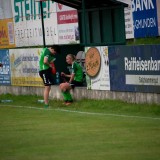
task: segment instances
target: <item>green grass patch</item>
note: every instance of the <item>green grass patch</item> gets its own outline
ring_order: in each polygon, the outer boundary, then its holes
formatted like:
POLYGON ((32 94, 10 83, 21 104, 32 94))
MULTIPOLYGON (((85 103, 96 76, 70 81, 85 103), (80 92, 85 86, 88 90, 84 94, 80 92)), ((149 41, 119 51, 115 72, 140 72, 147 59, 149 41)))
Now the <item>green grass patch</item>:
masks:
POLYGON ((132 39, 127 40, 127 45, 141 45, 146 44, 144 45, 155 44, 160 44, 160 37, 148 37, 144 38, 132 39))
MULTIPOLYGON (((82 99, 84 100, 76 101, 71 105, 66 107, 66 106, 62 104, 64 102, 60 100, 50 100, 50 108, 55 109, 59 108, 66 109, 66 108, 75 111, 84 111, 88 112, 105 113, 111 113, 124 114, 136 116, 138 115, 143 116, 147 116, 160 117, 160 104, 141 104, 127 103, 123 101, 117 100, 99 100, 91 99, 93 100, 86 99, 82 99)), ((11 105, 25 106, 29 106, 43 108, 43 105, 44 104, 36 102, 40 99, 42 99, 44 98, 40 96, 36 96, 24 95, 19 96, 8 94, 3 94, 5 95, 0 95, 0 100, 9 99, 14 101, 11 103, 5 103, 11 105)), ((6 104, 4 103, 0 103, 1 105, 6 104)))
POLYGON ((0 103, 0 160, 52 160, 107 160, 105 159, 114 160, 160 160, 160 105, 135 104, 131 104, 120 101, 106 100, 85 100, 77 101, 69 106, 62 105, 62 101, 56 100, 50 100, 50 109, 43 109, 43 104, 37 102, 38 99, 42 99, 42 97, 36 96, 17 96, 8 94, 6 95, 0 95, 0 100, 5 99, 10 99, 14 101, 11 103, 0 103), (127 115, 125 116, 115 116, 113 115, 127 115), (89 113, 100 113, 98 114, 87 114, 89 113), (28 108, 31 106, 35 108, 28 108))

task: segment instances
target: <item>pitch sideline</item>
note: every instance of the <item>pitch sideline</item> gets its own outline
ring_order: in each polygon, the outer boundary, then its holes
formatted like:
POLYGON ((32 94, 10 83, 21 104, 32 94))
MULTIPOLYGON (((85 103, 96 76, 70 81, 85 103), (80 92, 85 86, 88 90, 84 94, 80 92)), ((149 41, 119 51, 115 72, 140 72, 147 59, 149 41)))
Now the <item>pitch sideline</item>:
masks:
POLYGON ((118 114, 103 113, 87 112, 81 111, 77 111, 66 109, 62 109, 58 108, 58 109, 49 108, 45 109, 47 108, 41 108, 30 106, 19 106, 15 105, 17 106, 11 105, 1 105, 0 103, 0 107, 6 107, 4 106, 8 107, 21 108, 35 109, 40 110, 52 110, 71 113, 76 113, 88 115, 92 115, 107 116, 121 117, 130 118, 134 118, 147 119, 156 120, 160 120, 160 118, 156 117, 158 118, 150 117, 137 116, 133 116, 118 114))

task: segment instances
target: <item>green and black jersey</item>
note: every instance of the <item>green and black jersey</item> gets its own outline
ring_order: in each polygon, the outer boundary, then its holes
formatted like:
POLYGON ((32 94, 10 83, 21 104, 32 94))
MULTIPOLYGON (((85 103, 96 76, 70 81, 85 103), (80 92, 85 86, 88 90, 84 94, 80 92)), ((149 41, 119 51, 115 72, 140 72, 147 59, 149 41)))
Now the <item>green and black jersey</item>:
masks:
POLYGON ((44 58, 47 57, 48 59, 48 61, 49 63, 54 61, 55 60, 55 56, 51 54, 51 53, 48 48, 43 48, 40 55, 39 67, 40 71, 42 70, 46 70, 50 67, 48 66, 50 65, 44 64, 44 58))
POLYGON ((80 82, 84 81, 83 80, 83 70, 81 66, 75 61, 74 61, 72 65, 71 72, 71 74, 74 74, 74 80, 80 82))

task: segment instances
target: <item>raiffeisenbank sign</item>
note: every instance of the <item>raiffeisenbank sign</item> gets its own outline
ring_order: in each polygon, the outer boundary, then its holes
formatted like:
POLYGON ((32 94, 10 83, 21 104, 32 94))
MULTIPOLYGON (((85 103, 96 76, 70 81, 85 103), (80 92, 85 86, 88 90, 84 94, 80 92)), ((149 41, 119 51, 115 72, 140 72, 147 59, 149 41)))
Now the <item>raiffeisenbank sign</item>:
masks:
POLYGON ((129 57, 124 57, 125 69, 125 70, 132 71, 160 71, 160 60, 154 60, 153 57, 150 57, 150 59, 145 59, 145 60, 140 57, 136 58, 138 57, 133 57, 127 58, 129 57))
POLYGON ((109 58, 111 86, 111 90, 125 91, 144 92, 153 92, 160 93, 160 56, 159 52, 160 48, 160 45, 139 45, 135 46, 121 46, 109 47, 109 58))
POLYGON ((159 60, 155 60, 153 57, 149 57, 149 59, 143 59, 140 57, 133 57, 127 58, 129 57, 124 57, 124 61, 125 71, 136 71, 144 74, 138 75, 126 74, 126 84, 130 84, 145 85, 159 85, 160 87, 160 75, 154 74, 156 75, 149 74, 149 75, 144 72, 156 73, 160 72, 160 58, 159 60))

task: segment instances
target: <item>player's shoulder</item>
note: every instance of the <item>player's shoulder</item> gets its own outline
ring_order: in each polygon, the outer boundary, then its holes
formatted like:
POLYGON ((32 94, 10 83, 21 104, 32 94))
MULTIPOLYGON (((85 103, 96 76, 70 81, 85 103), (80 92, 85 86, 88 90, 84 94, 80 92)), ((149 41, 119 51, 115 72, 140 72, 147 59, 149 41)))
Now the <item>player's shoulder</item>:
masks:
POLYGON ((42 49, 44 50, 42 51, 46 52, 47 51, 48 53, 49 49, 46 47, 42 49))
POLYGON ((79 67, 83 67, 76 61, 75 60, 74 65, 79 68, 79 67))
POLYGON ((44 48, 43 53, 44 51, 44 55, 50 55, 50 52, 48 48, 44 48))

